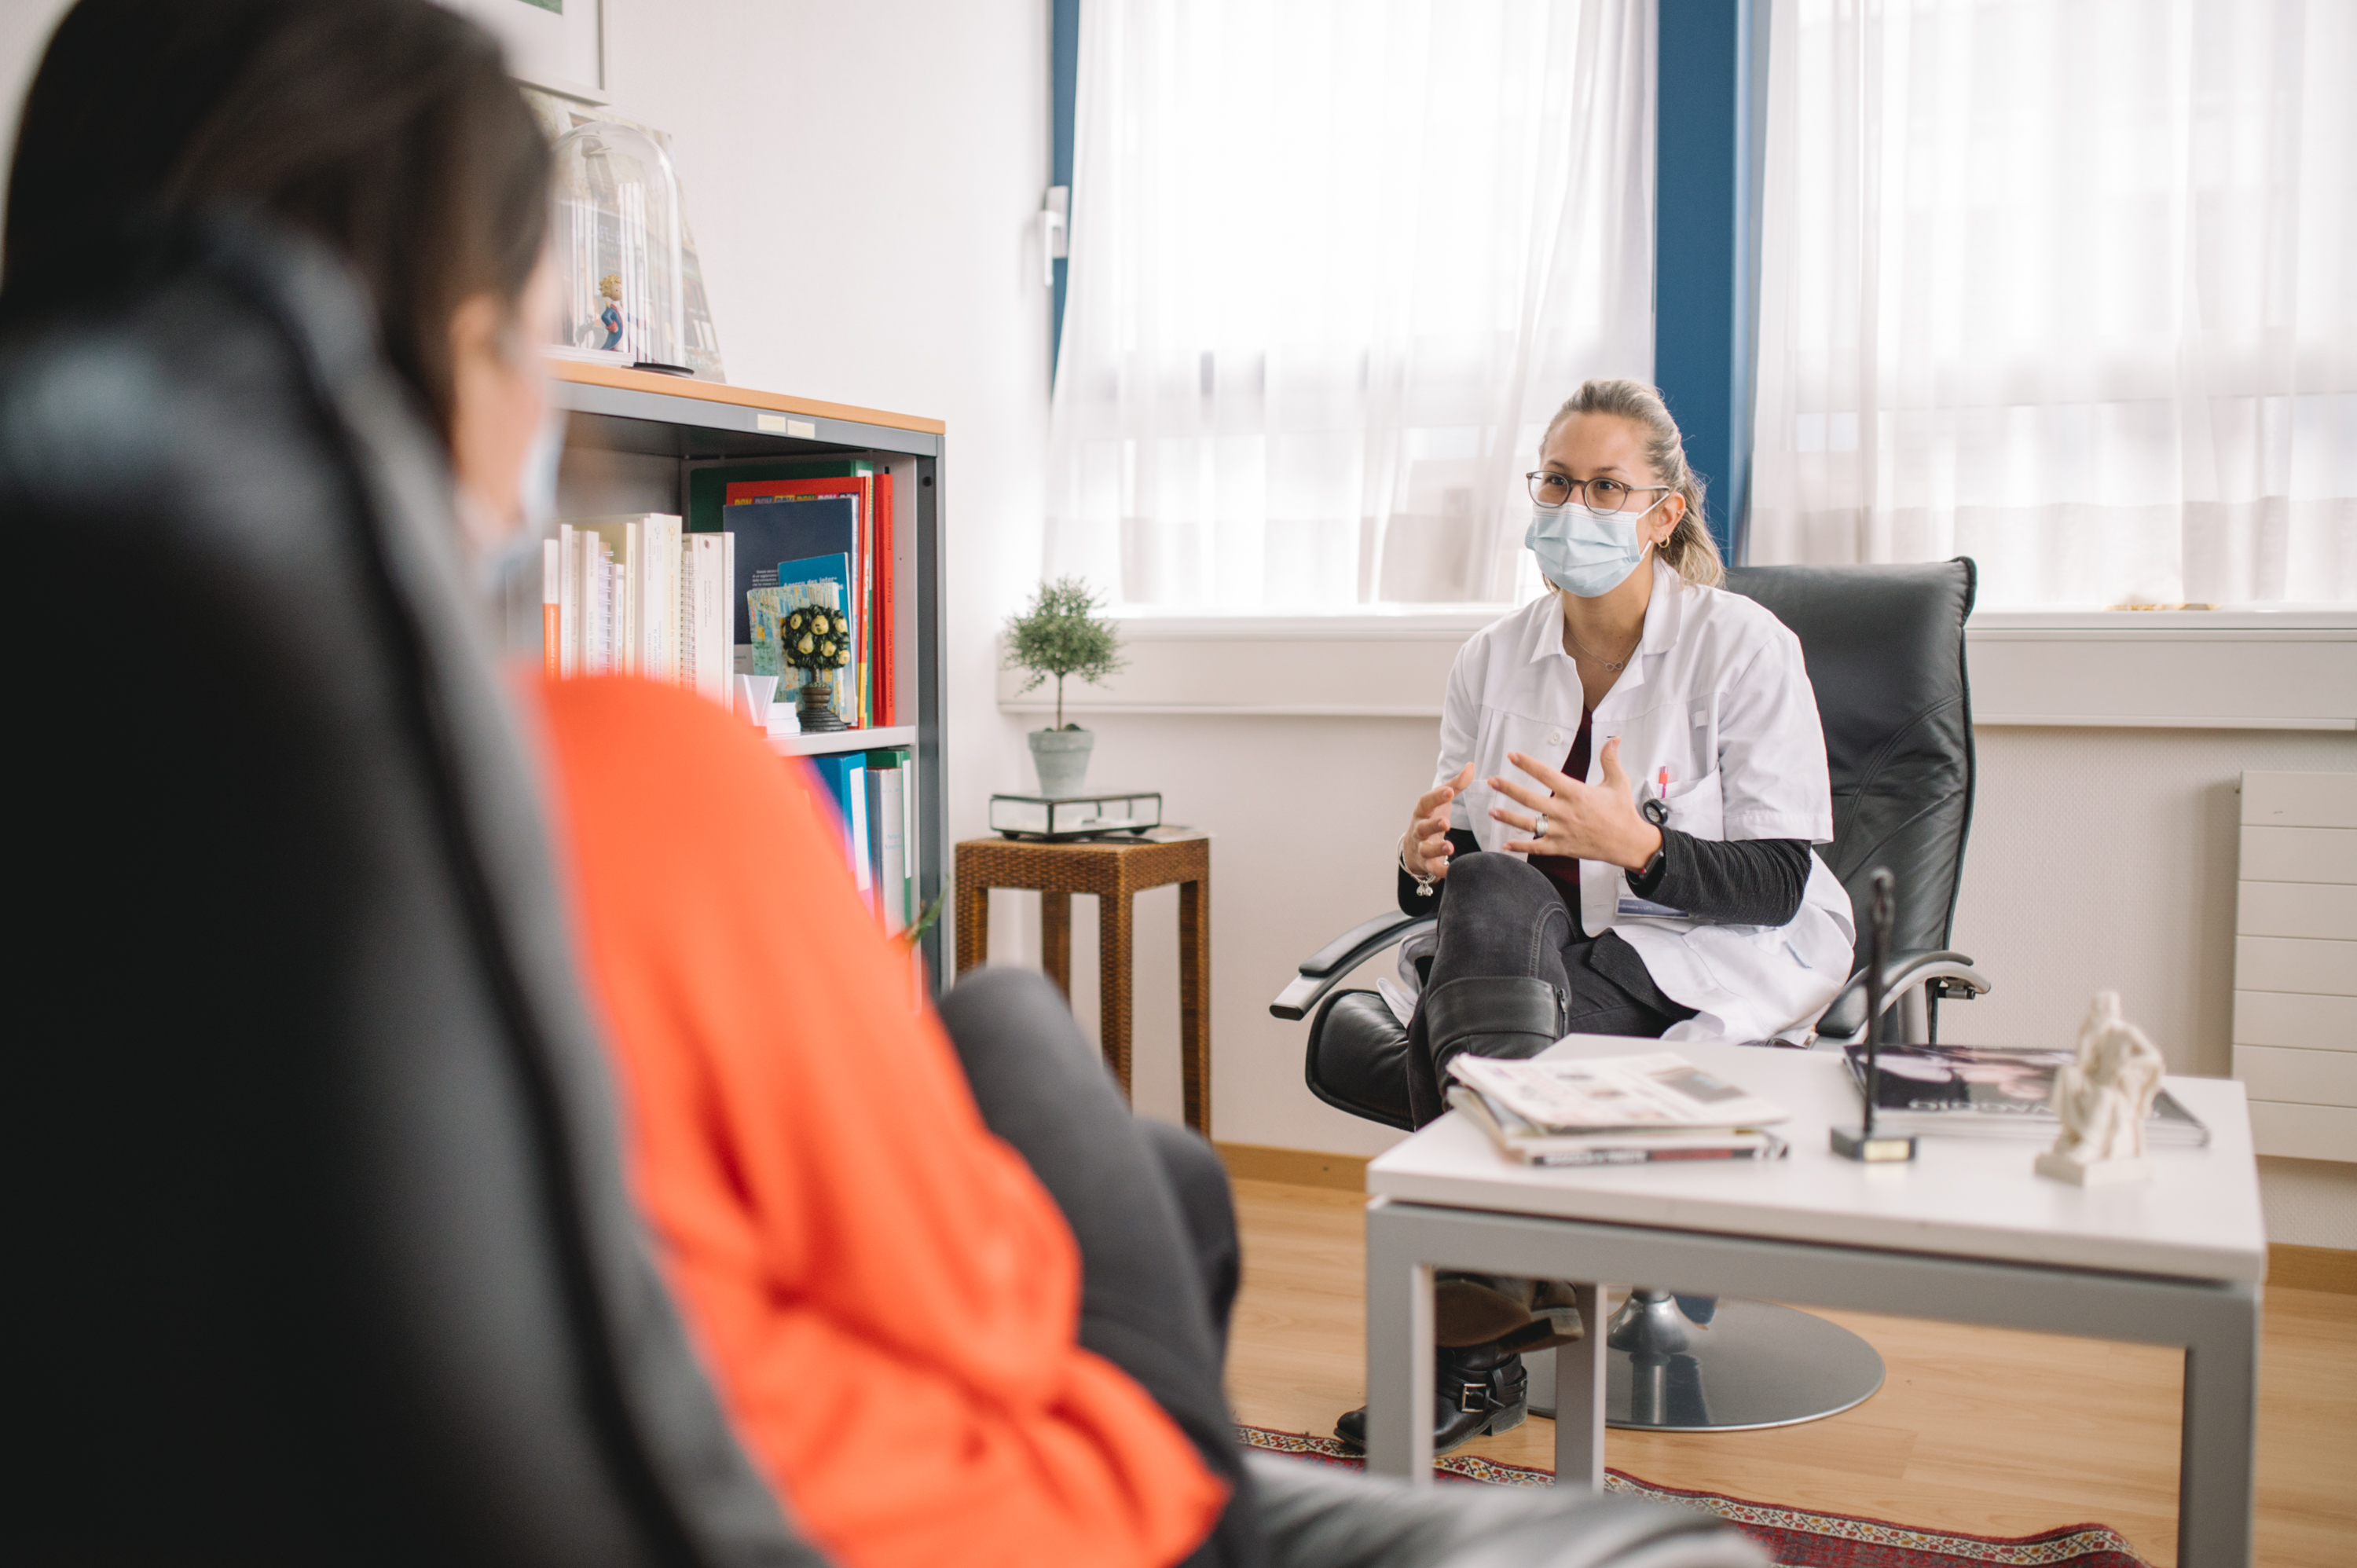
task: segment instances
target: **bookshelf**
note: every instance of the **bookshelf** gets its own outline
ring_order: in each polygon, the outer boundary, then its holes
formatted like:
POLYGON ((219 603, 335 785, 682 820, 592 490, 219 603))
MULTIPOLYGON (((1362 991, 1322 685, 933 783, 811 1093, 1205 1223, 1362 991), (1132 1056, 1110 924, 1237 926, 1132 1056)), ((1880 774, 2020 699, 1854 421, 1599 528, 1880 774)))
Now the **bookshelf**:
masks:
MULTIPOLYGON (((897 725, 773 739, 770 746, 783 757, 909 746, 915 759, 918 840, 912 855, 920 902, 929 903, 941 893, 946 826, 941 703, 943 691, 940 586, 942 468, 946 427, 936 420, 603 365, 557 361, 555 400, 569 414, 558 482, 558 515, 569 517, 654 511, 676 513, 695 526, 696 475, 782 458, 860 457, 889 469, 894 477, 895 658, 899 684, 897 725)), ((530 652, 539 648, 537 602, 527 616, 510 616, 511 638, 530 652)), ((941 923, 922 939, 928 973, 942 976, 941 923)))

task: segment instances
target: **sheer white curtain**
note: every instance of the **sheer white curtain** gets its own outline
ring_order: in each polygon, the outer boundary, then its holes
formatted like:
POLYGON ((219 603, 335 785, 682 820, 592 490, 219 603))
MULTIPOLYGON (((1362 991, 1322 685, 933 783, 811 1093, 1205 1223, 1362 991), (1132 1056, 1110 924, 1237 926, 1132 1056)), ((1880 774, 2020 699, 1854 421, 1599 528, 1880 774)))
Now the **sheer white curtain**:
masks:
POLYGON ((1512 596, 1526 500, 1522 486, 1544 417, 1583 376, 1651 372, 1652 8, 1642 0, 1087 0, 1082 17, 1071 282, 1053 416, 1046 537, 1049 572, 1082 574, 1125 606, 1287 609, 1406 601, 1498 601, 1512 596))
POLYGON ((1755 561, 1912 561, 1970 553, 1983 566, 1983 604, 2245 603, 2357 599, 2357 3, 2328 0, 1783 0, 1772 21, 1760 381, 1750 558, 1755 561))

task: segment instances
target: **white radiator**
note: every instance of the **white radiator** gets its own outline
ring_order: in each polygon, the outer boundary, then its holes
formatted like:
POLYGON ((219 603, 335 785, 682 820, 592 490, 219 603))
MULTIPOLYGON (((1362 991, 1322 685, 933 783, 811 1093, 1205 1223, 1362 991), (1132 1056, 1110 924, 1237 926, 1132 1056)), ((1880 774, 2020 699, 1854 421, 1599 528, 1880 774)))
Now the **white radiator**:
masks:
POLYGON ((2247 1087, 2258 1154, 2357 1163, 2357 773, 2246 772, 2242 775, 2240 872, 2236 935, 2233 1072, 2247 1087))

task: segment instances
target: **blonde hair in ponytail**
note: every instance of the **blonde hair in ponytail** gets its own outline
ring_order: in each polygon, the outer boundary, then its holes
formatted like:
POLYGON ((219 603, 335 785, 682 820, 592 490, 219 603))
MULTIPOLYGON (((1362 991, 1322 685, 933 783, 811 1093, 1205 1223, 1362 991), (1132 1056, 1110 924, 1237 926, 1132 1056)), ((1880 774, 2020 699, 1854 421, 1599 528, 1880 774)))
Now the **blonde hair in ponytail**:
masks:
POLYGON ((1714 587, 1724 580, 1725 566, 1706 523, 1704 483, 1686 462, 1680 433, 1657 389, 1628 378, 1601 378, 1586 381, 1552 417, 1541 444, 1543 449, 1563 420, 1576 414, 1607 414, 1629 420, 1645 432, 1645 456, 1662 481, 1684 500, 1684 509, 1670 537, 1658 548, 1662 559, 1687 583, 1714 587))

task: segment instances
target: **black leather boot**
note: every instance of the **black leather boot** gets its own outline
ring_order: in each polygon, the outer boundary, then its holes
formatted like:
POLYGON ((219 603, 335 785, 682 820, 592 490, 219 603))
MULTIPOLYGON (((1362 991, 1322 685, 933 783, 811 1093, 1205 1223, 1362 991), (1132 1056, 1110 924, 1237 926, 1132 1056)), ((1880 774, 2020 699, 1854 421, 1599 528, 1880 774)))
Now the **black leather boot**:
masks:
POLYGON ((1435 1298, 1436 1341, 1443 1347, 1492 1344, 1517 1354, 1553 1348, 1582 1338, 1584 1327, 1571 1285, 1559 1282, 1441 1270, 1436 1273, 1435 1298))
MULTIPOLYGON (((1522 1424, 1528 1415, 1528 1378, 1520 1356, 1494 1345, 1437 1348, 1434 1450, 1436 1455, 1448 1454, 1478 1435, 1505 1432, 1522 1424)), ((1336 1437, 1362 1454, 1365 1450, 1367 1412, 1363 1406, 1341 1415, 1336 1425, 1336 1437)))
POLYGON ((1536 978, 1469 976, 1448 981, 1425 992, 1419 1002, 1433 1063, 1444 1094, 1448 1084, 1448 1063, 1460 1051, 1470 1050, 1474 1055, 1509 1058, 1528 1058, 1544 1050, 1565 1033, 1568 1020, 1568 999, 1553 984, 1536 978))

